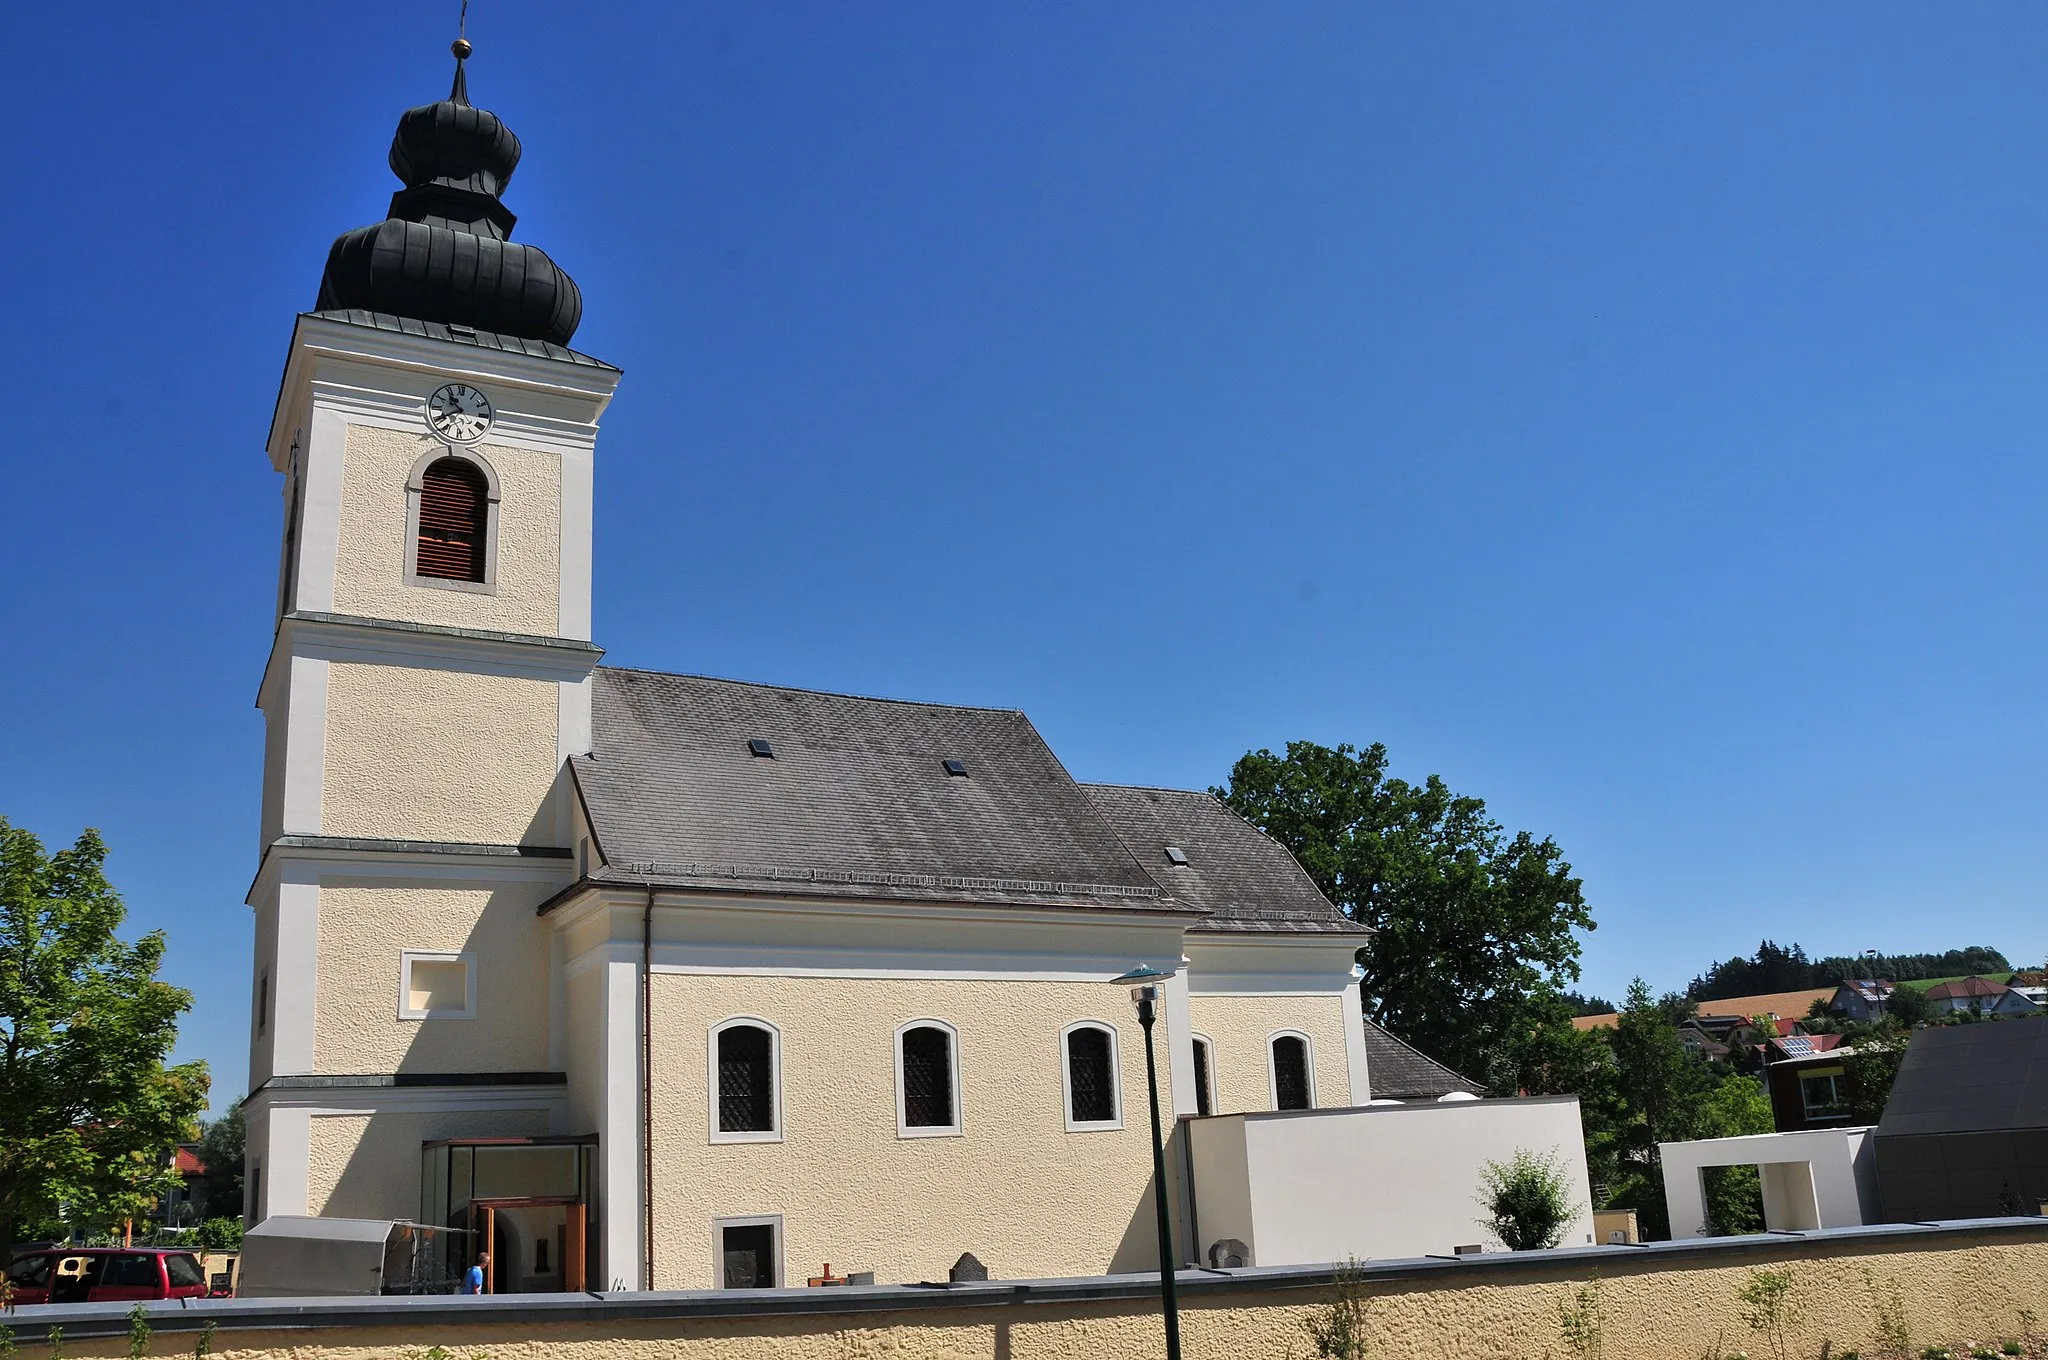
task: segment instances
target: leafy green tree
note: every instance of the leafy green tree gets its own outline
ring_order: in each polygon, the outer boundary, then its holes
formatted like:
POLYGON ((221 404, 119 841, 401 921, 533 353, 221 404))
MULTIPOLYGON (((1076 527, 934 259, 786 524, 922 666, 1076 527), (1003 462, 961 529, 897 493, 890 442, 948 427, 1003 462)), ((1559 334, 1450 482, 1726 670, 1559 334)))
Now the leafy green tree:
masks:
POLYGON ((244 1201, 243 1180, 246 1155, 246 1137, 244 1116, 239 1101, 220 1117, 205 1124, 196 1153, 206 1170, 198 1188, 207 1216, 241 1219, 244 1201))
POLYGON ((1884 1018, 1901 1029, 1908 1029, 1934 1022, 1937 1013, 1934 1004, 1922 989, 1901 985, 1896 987, 1884 1002, 1884 1018))
POLYGON ((1366 1006, 1375 1020, 1432 1056, 1505 1095, 1517 1090, 1521 1049, 1541 1027, 1543 1000, 1579 977, 1580 932, 1595 928, 1580 886, 1554 840, 1505 831, 1478 798, 1456 794, 1436 775, 1417 785, 1388 777, 1386 749, 1291 742, 1284 757, 1262 749, 1237 760, 1227 786, 1213 792, 1292 851, 1325 894, 1351 917, 1377 932, 1359 953, 1366 1006))
POLYGON ((193 1131, 195 1115, 205 1102, 208 1079, 203 1062, 166 1067, 179 1015, 191 1006, 191 995, 156 978, 165 945, 159 932, 127 944, 115 936, 126 910, 103 874, 106 847, 95 831, 86 830, 71 848, 47 855, 35 836, 0 819, 0 1260, 5 1260, 21 1225, 55 1219, 102 1228, 141 1215, 178 1180, 170 1167, 175 1144, 193 1131))
POLYGON ((1634 980, 1609 1041, 1613 1051, 1619 1088, 1626 1097, 1627 1113, 1616 1133, 1619 1175, 1609 1203, 1635 1209, 1646 1238, 1668 1238, 1670 1230, 1658 1143, 1698 1138, 1704 1123, 1703 1101, 1716 1080, 1705 1066, 1686 1052, 1671 1017, 1676 1009, 1672 998, 1654 999, 1643 980, 1634 980))
MULTIPOLYGON (((1774 1114, 1763 1081, 1748 1075, 1728 1073, 1704 1093, 1699 1112, 1699 1137, 1718 1138, 1771 1133, 1775 1131, 1774 1114)), ((1703 1200, 1708 1219, 1717 1235, 1735 1235, 1761 1231, 1764 1226, 1761 1179, 1756 1165, 1708 1168, 1703 1175, 1703 1200)))

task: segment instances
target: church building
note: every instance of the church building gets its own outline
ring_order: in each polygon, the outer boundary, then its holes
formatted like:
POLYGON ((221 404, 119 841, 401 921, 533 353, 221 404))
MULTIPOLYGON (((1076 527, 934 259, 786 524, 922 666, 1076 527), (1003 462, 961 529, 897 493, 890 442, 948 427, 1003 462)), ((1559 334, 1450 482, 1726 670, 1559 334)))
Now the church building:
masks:
MULTIPOLYGON (((1470 1087, 1365 1025, 1353 957, 1368 934, 1336 911, 1287 852, 1207 793, 1076 782, 1022 712, 862 697, 602 665, 592 626, 593 489, 599 425, 622 371, 571 348, 583 301, 568 273, 514 232, 502 195, 521 157, 517 137, 467 97, 461 43, 450 97, 403 113, 388 158, 400 182, 385 219, 335 241, 312 310, 296 318, 268 443, 284 522, 276 634, 258 696, 267 734, 255 916, 247 1214, 407 1220, 451 1228, 451 1269, 487 1246, 496 1290, 673 1289, 799 1284, 826 1264, 888 1282, 940 1280, 965 1252, 1005 1279, 1156 1268, 1144 1037, 1119 976, 1143 963, 1166 971, 1157 1032, 1161 1101, 1171 1117, 1367 1106, 1375 1052, 1415 1080, 1420 1100, 1470 1087)), ((1177 1234, 1188 1262, 1203 1255, 1175 1188, 1177 1234)))

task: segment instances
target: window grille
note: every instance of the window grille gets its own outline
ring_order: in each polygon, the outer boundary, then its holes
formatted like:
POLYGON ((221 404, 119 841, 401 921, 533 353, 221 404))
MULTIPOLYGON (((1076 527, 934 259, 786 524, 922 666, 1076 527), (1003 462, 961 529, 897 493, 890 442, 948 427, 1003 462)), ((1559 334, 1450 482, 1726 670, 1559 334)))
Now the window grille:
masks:
POLYGON ((1067 1058, 1072 1121, 1076 1123, 1095 1123, 1110 1122, 1116 1119, 1110 1037, 1106 1030, 1091 1025, 1071 1030, 1067 1036, 1067 1058))
POLYGON ((734 1025, 718 1034, 719 1124, 720 1132, 767 1132, 773 1129, 771 1037, 766 1030, 754 1025, 734 1025))
POLYGON ((1300 1037, 1283 1035, 1273 1040, 1271 1045, 1276 1105, 1279 1110, 1306 1110, 1311 1108, 1306 1044, 1300 1037))
POLYGON ((1198 1039, 1193 1043, 1197 1111, 1198 1115, 1207 1116, 1213 1114, 1212 1110, 1209 1043, 1198 1039))
POLYGON ((924 1026, 908 1030, 902 1037, 904 1124, 909 1127, 946 1128, 955 1125, 950 1047, 950 1037, 945 1030, 924 1026))
POLYGON ((488 491, 482 471, 465 459, 450 457, 434 461, 421 476, 416 566, 417 576, 474 582, 485 581, 485 555, 488 524, 488 491))

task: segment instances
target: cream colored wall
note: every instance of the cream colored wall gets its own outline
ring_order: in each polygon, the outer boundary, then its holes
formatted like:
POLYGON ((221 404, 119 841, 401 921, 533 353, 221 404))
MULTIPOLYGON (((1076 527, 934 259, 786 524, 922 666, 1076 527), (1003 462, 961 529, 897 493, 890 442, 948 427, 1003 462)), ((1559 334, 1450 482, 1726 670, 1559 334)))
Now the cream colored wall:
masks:
MULTIPOLYGON (((1604 1360, 1659 1360, 1741 1349, 1759 1357, 1774 1354, 1769 1342, 1745 1322, 1735 1295, 1756 1268, 1787 1268, 1801 1317, 1786 1336, 1788 1355, 1876 1351, 1869 1278, 1899 1288, 1915 1344, 2018 1337, 2021 1309, 2048 1316, 2048 1239, 2000 1234, 1944 1239, 1937 1245, 1790 1245, 1729 1258, 1695 1257, 1653 1269, 1618 1257, 1560 1267, 1496 1269, 1368 1285, 1365 1332, 1371 1355, 1465 1360, 1572 1355, 1559 1332, 1559 1307, 1595 1276, 1604 1320, 1604 1360)), ((381 1360, 439 1344, 455 1352, 571 1360, 842 1360, 848 1357, 899 1357, 903 1360, 1073 1360, 1158 1355, 1160 1322, 1154 1298, 1034 1301, 1029 1295, 1001 1305, 846 1314, 644 1315, 547 1323, 499 1321, 490 1302, 475 1302, 476 1320, 413 1322, 403 1326, 218 1332, 211 1351, 224 1359, 381 1360)), ((1303 1323, 1326 1308, 1329 1290, 1240 1288, 1181 1295, 1184 1353, 1207 1360, 1287 1360, 1313 1352, 1303 1323)), ((153 1314, 160 1354, 188 1347, 206 1312, 153 1314)), ((67 1320, 64 1350, 81 1360, 128 1355, 126 1333, 87 1339, 67 1320)), ((25 1312, 11 1320, 24 1344, 35 1338, 39 1324, 25 1312)))
POLYGON ((308 1211, 315 1215, 350 1218, 392 1218, 416 1220, 420 1212, 420 1183, 423 1142, 444 1138, 538 1136, 548 1133, 548 1112, 538 1109, 322 1115, 312 1118, 308 1162, 308 1211))
POLYGON ((552 682, 448 670, 336 662, 330 668, 321 825, 327 835, 487 843, 551 843, 552 820, 539 816, 556 777, 558 686, 552 682))
POLYGON ((1197 993, 1189 998, 1193 1031, 1212 1040, 1211 1079, 1215 1088, 1216 1114, 1272 1110, 1268 1042, 1271 1035, 1282 1030, 1298 1030, 1310 1036, 1313 1057, 1316 1105, 1324 1109, 1351 1105, 1342 994, 1299 996, 1208 995, 1197 993))
POLYGON ((534 882, 458 887, 439 881, 322 887, 320 903, 315 1063, 319 1072, 341 1074, 420 1072, 534 1071, 549 1067, 549 935, 533 909, 553 890, 550 884, 534 882), (475 954, 477 1008, 475 1019, 398 1019, 400 956, 403 949, 475 954))
MULTIPOLYGON (((1156 1258, 1141 1032, 1125 992, 1098 983, 801 978, 657 974, 654 980, 657 1288, 703 1288, 712 1285, 712 1221, 719 1217, 783 1214, 786 1275, 799 1282, 829 1260, 836 1270, 873 1270, 882 1282, 942 1279, 961 1252, 971 1251, 996 1275, 1011 1278, 1140 1269, 1156 1258), (782 1034, 784 1142, 716 1145, 709 1143, 708 1033, 734 1015, 754 1015, 778 1026, 782 1034), (905 1021, 940 1018, 959 1029, 961 1137, 898 1138, 893 1034, 905 1021), (1102 1020, 1118 1029, 1124 1118, 1121 1130, 1070 1134, 1064 1129, 1061 1029, 1082 1018, 1102 1020)), ((1171 1109, 1160 1024, 1162 1105, 1171 1109)))
POLYGON ((594 967, 568 978, 563 987, 569 1111, 571 1128, 582 1133, 599 1129, 604 1099, 604 1042, 602 1004, 602 974, 594 967))
POLYGON ((501 494, 494 595, 406 584, 404 578, 411 545, 406 542, 407 479, 419 457, 438 446, 426 435, 351 424, 346 444, 333 605, 335 612, 378 618, 549 635, 557 633, 560 571, 561 468, 557 455, 488 442, 476 450, 497 474, 501 494))

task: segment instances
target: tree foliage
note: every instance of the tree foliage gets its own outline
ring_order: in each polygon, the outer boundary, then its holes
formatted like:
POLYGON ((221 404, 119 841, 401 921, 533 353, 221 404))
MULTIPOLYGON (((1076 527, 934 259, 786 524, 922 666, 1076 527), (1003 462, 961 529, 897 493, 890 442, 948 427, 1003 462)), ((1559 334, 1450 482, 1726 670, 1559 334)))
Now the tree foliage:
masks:
POLYGON ((238 1102, 220 1117, 206 1123, 200 1137, 197 1155, 205 1170, 199 1189, 204 1212, 209 1216, 241 1219, 244 1201, 243 1180, 246 1155, 246 1137, 243 1110, 238 1102))
POLYGON ((1525 1046, 1563 1008, 1560 988, 1579 977, 1580 932, 1595 928, 1580 887, 1556 842, 1524 832, 1508 834, 1477 797, 1455 794, 1435 775, 1416 785, 1388 776, 1386 748, 1291 742, 1284 757, 1262 749, 1238 759, 1220 798, 1292 851, 1323 892, 1351 917, 1377 932, 1359 954, 1367 1011, 1376 1021, 1444 1063, 1506 1095, 1520 1083, 1525 1046))
POLYGON ((159 932, 126 944, 117 937, 126 909, 103 873, 107 850, 97 833, 87 829, 70 849, 48 854, 34 836, 0 818, 0 1260, 22 1225, 56 1220, 102 1228, 142 1214, 178 1180, 170 1167, 175 1144, 193 1132, 195 1114, 204 1106, 208 1080, 203 1062, 166 1067, 179 1015, 191 1006, 191 995, 156 978, 165 944, 159 932))

